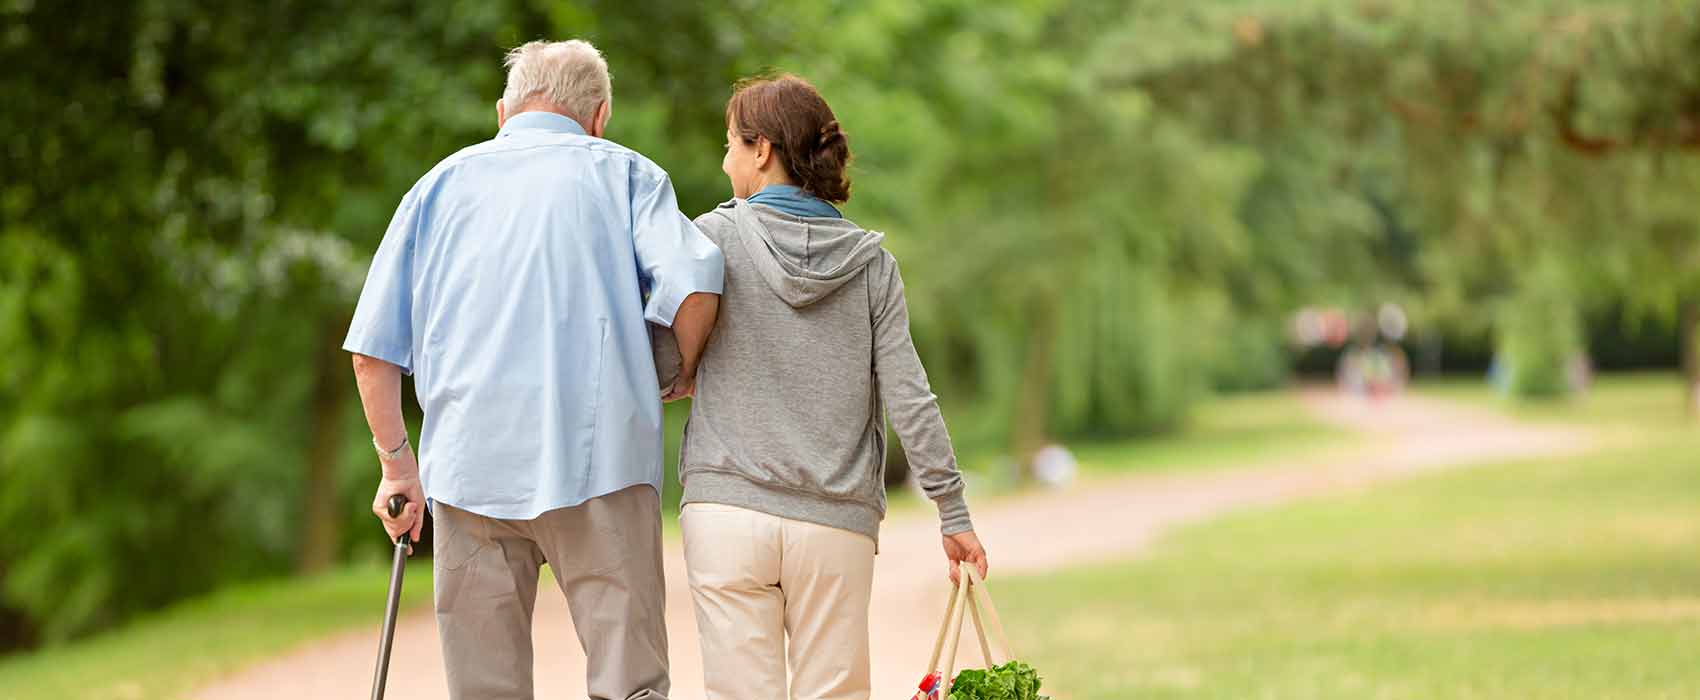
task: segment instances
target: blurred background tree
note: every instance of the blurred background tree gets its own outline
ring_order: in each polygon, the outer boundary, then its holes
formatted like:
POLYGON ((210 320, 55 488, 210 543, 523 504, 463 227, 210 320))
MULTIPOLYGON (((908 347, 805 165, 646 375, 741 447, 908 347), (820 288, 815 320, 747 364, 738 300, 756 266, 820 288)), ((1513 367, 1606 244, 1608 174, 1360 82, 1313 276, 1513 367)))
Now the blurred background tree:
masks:
POLYGON ((963 449, 1024 457, 1046 441, 1150 434, 1176 428, 1203 393, 1275 386, 1296 366, 1285 337, 1289 314, 1303 305, 1405 303, 1420 328, 1479 358, 1457 368, 1480 372, 1494 350, 1515 392, 1563 393, 1566 364, 1611 338, 1648 336, 1671 347, 1602 362, 1683 361, 1691 386, 1700 375, 1700 213, 1691 202, 1700 178, 1700 7, 1672 0, 1622 2, 1353 0, 1069 1, 876 0, 803 3, 524 0, 234 3, 199 0, 37 3, 0 5, 0 478, 0 564, 0 648, 63 640, 232 580, 321 569, 378 550, 366 510, 374 469, 341 341, 367 261, 400 195, 438 159, 493 134, 503 50, 531 38, 587 37, 606 51, 616 80, 612 138, 646 153, 673 173, 686 212, 702 212, 728 195, 720 170, 723 102, 735 78, 774 68, 811 78, 833 103, 857 153, 850 215, 888 234, 911 289, 915 333, 963 449))
POLYGON ((1629 320, 1681 325, 1678 340, 1691 391, 1700 384, 1696 356, 1694 276, 1685 272, 1700 253, 1700 215, 1690 200, 1700 140, 1700 70, 1693 59, 1700 30, 1700 9, 1691 3, 1524 0, 1489 3, 1246 1, 1176 6, 1148 3, 1129 25, 1121 84, 1133 86, 1195 122, 1221 125, 1223 136, 1241 143, 1309 137, 1315 149, 1340 156, 1334 167, 1307 167, 1310 176, 1331 174, 1350 188, 1372 183, 1383 200, 1418 231, 1417 277, 1405 280, 1437 322, 1494 318, 1494 344, 1516 394, 1553 394, 1569 361, 1582 356, 1580 318, 1626 308, 1629 320), (1172 51, 1151 43, 1153 37, 1185 45, 1172 51))

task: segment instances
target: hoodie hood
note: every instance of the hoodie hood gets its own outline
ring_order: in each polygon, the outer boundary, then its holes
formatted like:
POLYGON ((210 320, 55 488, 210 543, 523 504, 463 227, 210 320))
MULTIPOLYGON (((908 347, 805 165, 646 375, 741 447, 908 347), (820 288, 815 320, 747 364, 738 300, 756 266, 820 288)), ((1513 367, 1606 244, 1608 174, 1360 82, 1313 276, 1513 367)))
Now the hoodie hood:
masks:
POLYGON ((739 238, 769 289, 793 308, 806 307, 828 296, 858 274, 881 253, 882 234, 865 230, 844 218, 805 218, 792 216, 764 206, 752 205, 741 199, 735 199, 729 205, 739 238))

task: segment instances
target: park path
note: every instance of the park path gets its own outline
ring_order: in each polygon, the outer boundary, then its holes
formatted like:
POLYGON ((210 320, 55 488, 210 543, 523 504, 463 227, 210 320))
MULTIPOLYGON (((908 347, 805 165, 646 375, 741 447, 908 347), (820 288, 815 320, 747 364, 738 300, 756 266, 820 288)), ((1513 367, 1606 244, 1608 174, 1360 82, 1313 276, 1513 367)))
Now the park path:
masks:
MULTIPOLYGON (((1317 389, 1302 393, 1308 411, 1357 435, 1347 446, 1315 454, 1211 470, 1087 479, 1067 488, 977 503, 975 524, 990 553, 993 591, 998 577, 1129 557, 1170 528, 1237 509, 1270 505, 1363 486, 1398 477, 1504 458, 1555 456, 1584 450, 1592 438, 1570 427, 1528 425, 1479 407, 1410 396, 1371 405, 1317 389)), ((882 532, 882 551, 877 560, 871 625, 875 700, 909 698, 924 663, 948 592, 936 524, 927 510, 892 517, 882 532)), ((368 694, 377 632, 372 630, 331 637, 238 671, 196 692, 197 700, 351 698, 368 694)), ((563 599, 553 587, 544 585, 535 611, 536 683, 538 698, 585 698, 583 661, 563 599)), ((387 697, 424 700, 446 697, 434 618, 427 608, 400 620, 387 697)), ((701 698, 701 660, 679 544, 676 539, 666 545, 667 606, 675 699, 701 698)), ((960 667, 977 663, 975 645, 963 644, 960 667)), ((1019 653, 1019 630, 1010 631, 1019 653)))

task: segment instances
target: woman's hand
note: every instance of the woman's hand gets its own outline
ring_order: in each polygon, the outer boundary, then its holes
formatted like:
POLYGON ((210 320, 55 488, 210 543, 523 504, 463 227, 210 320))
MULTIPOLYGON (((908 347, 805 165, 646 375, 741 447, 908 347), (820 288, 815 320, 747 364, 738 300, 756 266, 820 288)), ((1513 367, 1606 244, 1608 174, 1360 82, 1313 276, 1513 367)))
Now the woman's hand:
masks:
POLYGON ((988 574, 987 554, 976 534, 971 530, 943 537, 943 547, 949 563, 949 579, 956 584, 960 578, 959 565, 966 562, 976 567, 981 578, 985 579, 988 574))
POLYGON ((693 396, 696 379, 694 371, 687 374, 681 371, 670 386, 663 389, 661 398, 665 403, 693 396))

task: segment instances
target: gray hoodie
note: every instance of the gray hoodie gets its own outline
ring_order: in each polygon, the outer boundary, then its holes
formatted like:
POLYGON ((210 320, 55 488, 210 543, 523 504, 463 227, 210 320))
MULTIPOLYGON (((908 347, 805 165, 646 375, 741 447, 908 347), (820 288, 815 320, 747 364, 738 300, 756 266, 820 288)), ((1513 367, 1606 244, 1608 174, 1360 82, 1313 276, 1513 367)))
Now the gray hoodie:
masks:
POLYGON ((695 223, 722 250, 727 268, 719 318, 700 363, 695 395, 679 461, 685 503, 704 502, 730 505, 861 533, 876 540, 886 506, 883 478, 886 416, 897 431, 919 485, 937 505, 945 535, 972 529, 950 438, 910 336, 903 286, 894 257, 881 247, 882 234, 865 231, 843 218, 801 218, 735 199, 699 217, 695 223))

